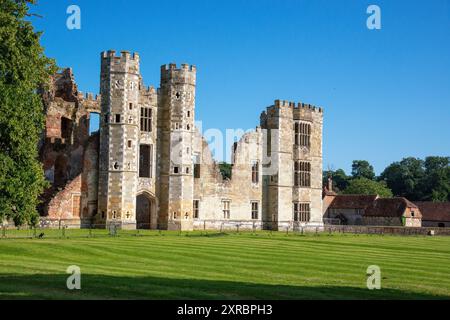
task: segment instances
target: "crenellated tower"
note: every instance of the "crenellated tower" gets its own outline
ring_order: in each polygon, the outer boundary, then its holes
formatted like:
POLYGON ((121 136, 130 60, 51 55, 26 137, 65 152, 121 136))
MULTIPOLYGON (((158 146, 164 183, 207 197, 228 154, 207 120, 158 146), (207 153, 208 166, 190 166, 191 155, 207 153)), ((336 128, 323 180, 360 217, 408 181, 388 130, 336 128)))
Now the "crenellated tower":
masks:
POLYGON ((322 226, 322 205, 321 201, 322 183, 322 136, 323 116, 322 109, 307 104, 276 100, 261 116, 261 127, 266 130, 267 135, 265 156, 267 156, 264 171, 265 186, 263 191, 264 207, 263 213, 265 221, 272 221, 272 228, 285 228, 292 220, 296 225, 322 226))
POLYGON ((179 230, 193 230, 193 188, 194 188, 192 151, 194 128, 196 75, 196 67, 183 64, 179 68, 174 64, 161 66, 161 83, 158 96, 158 165, 159 171, 157 187, 157 194, 159 201, 159 225, 164 228, 179 230))
POLYGON ((127 51, 122 51, 120 55, 116 56, 115 50, 101 53, 101 74, 100 89, 102 98, 101 103, 100 132, 99 175, 98 208, 97 223, 108 224, 112 222, 120 225, 124 228, 136 228, 136 195, 138 182, 139 112, 139 87, 140 83, 139 54, 131 54, 127 51))

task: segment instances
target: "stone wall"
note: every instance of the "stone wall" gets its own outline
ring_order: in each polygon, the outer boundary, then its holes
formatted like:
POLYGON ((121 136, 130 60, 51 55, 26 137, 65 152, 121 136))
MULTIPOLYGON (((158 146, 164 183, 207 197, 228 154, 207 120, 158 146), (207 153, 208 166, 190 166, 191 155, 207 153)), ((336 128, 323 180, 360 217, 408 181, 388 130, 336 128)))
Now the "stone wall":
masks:
POLYGON ((331 221, 335 221, 344 219, 346 220, 340 222, 343 224, 350 225, 361 225, 364 223, 363 220, 363 210, 361 209, 344 209, 332 208, 328 208, 327 212, 325 214, 324 218, 331 219, 331 221))
POLYGON ((416 218, 406 217, 407 218, 399 217, 369 217, 365 216, 364 218, 363 216, 363 223, 364 225, 373 226, 395 226, 416 227, 420 227, 422 226, 420 218, 416 218))
POLYGON ((435 227, 450 228, 450 221, 436 221, 426 220, 422 220, 422 227, 435 227))

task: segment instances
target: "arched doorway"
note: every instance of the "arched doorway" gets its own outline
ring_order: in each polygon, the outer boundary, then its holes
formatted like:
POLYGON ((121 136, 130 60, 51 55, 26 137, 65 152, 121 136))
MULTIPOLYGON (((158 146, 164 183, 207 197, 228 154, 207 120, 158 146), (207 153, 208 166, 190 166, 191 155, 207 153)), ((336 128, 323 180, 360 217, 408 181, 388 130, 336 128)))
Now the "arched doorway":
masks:
POLYGON ((136 229, 151 229, 155 213, 155 202, 154 198, 150 195, 146 193, 141 193, 136 198, 136 229))

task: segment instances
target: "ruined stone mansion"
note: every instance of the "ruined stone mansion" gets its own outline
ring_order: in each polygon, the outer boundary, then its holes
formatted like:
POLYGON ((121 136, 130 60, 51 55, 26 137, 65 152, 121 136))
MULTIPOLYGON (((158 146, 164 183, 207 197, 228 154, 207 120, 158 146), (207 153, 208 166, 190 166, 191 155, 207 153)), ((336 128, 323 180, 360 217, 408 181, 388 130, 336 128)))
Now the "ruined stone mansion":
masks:
POLYGON ((48 220, 63 220, 82 227, 93 224, 105 227, 112 223, 125 228, 137 228, 191 230, 203 228, 215 228, 228 222, 236 221, 262 228, 279 228, 286 224, 322 226, 322 109, 310 105, 277 100, 260 115, 260 126, 245 135, 232 147, 232 179, 224 179, 206 141, 195 126, 196 67, 184 64, 178 67, 174 64, 161 66, 161 79, 159 88, 145 87, 140 72, 140 56, 136 53, 108 51, 101 53, 100 96, 84 95, 78 91, 71 69, 66 69, 54 76, 50 88, 42 92, 46 114, 46 127, 40 146, 40 155, 46 176, 52 185, 42 197, 41 215, 48 220), (89 120, 92 113, 100 114, 99 132, 89 135, 89 120))

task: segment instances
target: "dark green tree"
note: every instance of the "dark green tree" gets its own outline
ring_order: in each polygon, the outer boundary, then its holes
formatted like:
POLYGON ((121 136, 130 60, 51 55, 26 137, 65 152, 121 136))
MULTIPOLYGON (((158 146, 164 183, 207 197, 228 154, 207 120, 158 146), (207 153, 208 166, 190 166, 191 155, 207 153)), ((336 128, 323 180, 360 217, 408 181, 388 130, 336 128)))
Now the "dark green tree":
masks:
POLYGON ((423 197, 423 190, 421 190, 422 182, 425 176, 424 161, 420 159, 412 157, 404 158, 402 161, 393 163, 386 168, 380 176, 380 180, 385 181, 387 185, 392 191, 394 195, 408 198, 410 200, 421 200, 423 197))
POLYGON ((25 223, 36 224, 38 216, 36 209, 38 198, 46 185, 41 164, 38 160, 37 148, 44 124, 44 115, 43 104, 40 96, 37 92, 39 87, 48 81, 50 75, 55 72, 54 62, 46 57, 40 44, 40 33, 35 32, 31 23, 25 19, 29 14, 29 4, 34 4, 34 1, 16 0, 0 0, 0 221, 5 218, 12 219, 18 226, 25 223))
POLYGON ((366 178, 372 180, 375 178, 375 174, 373 166, 367 161, 365 160, 354 160, 352 166, 352 177, 355 178, 366 178))
POLYGON ((223 178, 226 179, 231 179, 232 175, 232 165, 228 163, 224 162, 220 162, 222 163, 219 163, 219 168, 223 178))
POLYGON ((422 191, 424 195, 422 200, 427 200, 431 201, 440 202, 450 201, 450 157, 443 157, 431 156, 426 158, 424 163, 425 169, 425 176, 422 182, 421 187, 422 191))
POLYGON ((346 194, 351 194, 374 195, 379 195, 380 197, 389 198, 393 196, 392 191, 388 188, 384 182, 380 182, 368 179, 363 177, 364 178, 357 178, 351 180, 348 186, 343 193, 346 194))
POLYGON ((328 178, 331 177, 333 182, 333 191, 337 193, 341 193, 342 191, 346 189, 350 181, 351 177, 348 177, 343 169, 339 169, 335 171, 329 170, 324 172, 323 175, 323 184, 324 186, 328 186, 328 178))

